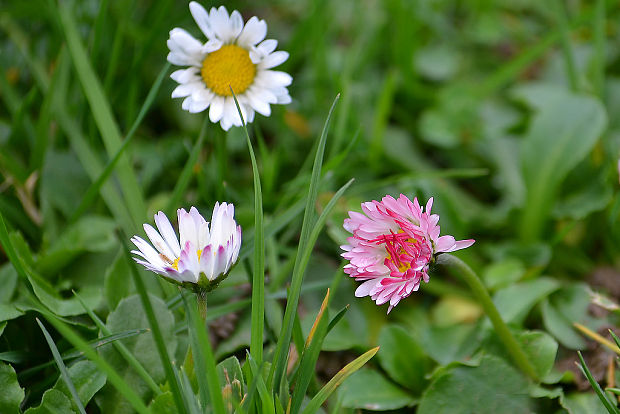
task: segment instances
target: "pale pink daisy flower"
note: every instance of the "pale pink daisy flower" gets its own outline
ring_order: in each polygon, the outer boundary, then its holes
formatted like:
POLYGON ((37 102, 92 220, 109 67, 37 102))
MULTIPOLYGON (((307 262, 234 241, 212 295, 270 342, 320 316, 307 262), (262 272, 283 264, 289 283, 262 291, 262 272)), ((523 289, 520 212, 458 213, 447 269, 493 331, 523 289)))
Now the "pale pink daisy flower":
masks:
POLYGON ((346 240, 350 243, 340 247, 345 251, 341 256, 350 261, 344 268, 345 273, 363 283, 356 289, 355 296, 360 297, 369 296, 379 305, 389 302, 388 314, 402 299, 419 289, 421 281, 429 282, 428 269, 437 253, 454 251, 468 247, 474 243, 474 239, 456 241, 454 237, 448 235, 440 236, 439 215, 430 213, 434 198, 429 199, 424 210, 415 197, 412 203, 403 193, 397 200, 388 195, 379 202, 375 200, 361 204, 363 214, 353 211, 349 211, 349 218, 344 220, 344 228, 354 235, 346 240))
POLYGON ((180 242, 170 222, 164 213, 160 211, 153 217, 158 230, 147 224, 143 225, 146 234, 150 240, 151 244, 136 235, 130 239, 139 250, 133 250, 134 260, 149 270, 161 275, 171 282, 196 290, 209 291, 216 287, 219 282, 224 279, 238 258, 241 242, 241 228, 234 219, 234 204, 221 203, 217 202, 214 207, 211 222, 207 222, 194 206, 188 212, 184 209, 177 209, 180 242))

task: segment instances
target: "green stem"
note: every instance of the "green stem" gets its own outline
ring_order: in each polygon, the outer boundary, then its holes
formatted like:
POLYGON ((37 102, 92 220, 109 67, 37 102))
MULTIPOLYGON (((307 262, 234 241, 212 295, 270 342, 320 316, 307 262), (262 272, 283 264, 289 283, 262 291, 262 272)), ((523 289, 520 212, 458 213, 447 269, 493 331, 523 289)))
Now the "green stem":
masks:
POLYGON ((494 304, 487 290, 477 275, 466 263, 454 256, 445 253, 438 256, 437 263, 442 265, 451 266, 458 269, 461 275, 479 301, 485 313, 491 321, 497 334, 515 363, 520 370, 535 381, 538 381, 537 375, 527 356, 508 328, 494 304))
POLYGON ((199 314, 204 323, 206 324, 207 304, 207 292, 203 290, 200 290, 200 291, 196 293, 197 302, 198 306, 199 314))

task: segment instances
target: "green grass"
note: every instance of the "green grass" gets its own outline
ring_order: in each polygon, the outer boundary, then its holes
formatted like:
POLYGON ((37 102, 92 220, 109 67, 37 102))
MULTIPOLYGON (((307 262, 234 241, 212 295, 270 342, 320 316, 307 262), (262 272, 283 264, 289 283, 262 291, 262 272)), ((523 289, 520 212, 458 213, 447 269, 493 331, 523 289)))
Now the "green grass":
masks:
POLYGON ((267 21, 268 35, 291 57, 276 69, 293 75, 290 105, 272 105, 269 118, 256 113, 253 123, 225 131, 209 121, 209 110, 191 115, 169 96, 177 84, 168 77, 177 67, 166 61, 168 32, 178 26, 204 41, 185 4, 170 0, 138 2, 32 0, 7 2, 0 14, 0 362, 0 412, 33 413, 65 404, 74 411, 97 413, 114 404, 116 414, 139 412, 291 413, 388 411, 393 412, 496 412, 499 406, 511 412, 579 412, 579 406, 615 411, 617 387, 598 372, 593 362, 602 357, 574 327, 575 322, 589 331, 620 324, 616 288, 620 238, 620 201, 617 162, 620 152, 620 60, 617 55, 620 6, 609 0, 589 2, 413 2, 394 0, 357 3, 311 0, 225 4, 248 20, 253 14, 267 21), (424 203, 432 196, 442 235, 476 239, 474 246, 454 254, 479 276, 490 296, 482 305, 459 276, 432 265, 430 279, 386 315, 387 305, 377 306, 369 297, 355 298, 359 283, 344 274, 340 246, 348 243, 343 221, 364 202, 402 194, 424 203), (128 239, 163 210, 176 226, 175 210, 195 206, 208 218, 215 201, 232 203, 244 236, 238 263, 218 288, 209 293, 205 322, 193 299, 153 273, 143 272, 129 258, 128 239), (75 374, 84 365, 97 368, 102 382, 89 383, 75 374), (608 314, 590 313, 593 292, 608 314), (475 384, 475 392, 459 393, 462 384, 475 384), (118 329, 121 320, 142 325, 118 329), (586 392, 577 385, 585 380, 593 387, 586 392), (493 302, 498 311, 484 315, 493 302))

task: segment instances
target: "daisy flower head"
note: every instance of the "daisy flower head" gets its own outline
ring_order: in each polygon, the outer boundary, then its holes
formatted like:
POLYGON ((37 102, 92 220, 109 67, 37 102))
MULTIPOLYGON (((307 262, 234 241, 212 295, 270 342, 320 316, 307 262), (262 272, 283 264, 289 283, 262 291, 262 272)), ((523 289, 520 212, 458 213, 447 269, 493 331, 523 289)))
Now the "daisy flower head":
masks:
POLYGON ((237 260, 241 244, 241 227, 236 224, 234 217, 234 204, 222 203, 217 202, 214 207, 210 224, 205 220, 195 207, 191 207, 189 212, 182 208, 177 210, 179 233, 179 239, 165 213, 160 211, 153 217, 158 230, 148 224, 143 225, 146 234, 150 240, 150 244, 139 236, 135 236, 130 239, 138 249, 132 251, 135 261, 150 270, 164 277, 169 281, 196 291, 209 291, 215 288, 226 276, 237 260))
POLYGON ((209 108, 209 117, 212 123, 220 122, 222 129, 227 130, 233 125, 238 126, 242 125, 231 89, 236 96, 245 122, 252 122, 255 112, 269 117, 271 111, 270 104, 287 104, 291 102, 287 87, 292 81, 292 77, 286 72, 271 70, 288 59, 288 53, 284 51, 275 51, 278 41, 271 39, 266 39, 267 25, 265 21, 253 16, 244 24, 241 14, 236 10, 229 14, 225 7, 213 8, 208 12, 199 3, 192 1, 189 5, 190 11, 199 28, 206 37, 206 42, 202 43, 182 28, 172 28, 167 44, 170 50, 166 60, 175 65, 188 67, 173 72, 170 77, 180 84, 172 92, 172 98, 184 97, 182 108, 192 113, 201 112, 209 108))
POLYGON ((440 236, 439 216, 431 213, 433 198, 429 199, 424 210, 415 197, 413 202, 402 194, 397 200, 388 195, 382 198, 381 202, 373 201, 361 203, 362 213, 350 211, 349 218, 344 220, 344 228, 353 235, 347 239, 348 244, 340 247, 345 251, 341 256, 350 261, 344 268, 345 273, 356 280, 364 282, 356 289, 355 296, 360 297, 369 296, 379 305, 389 302, 388 313, 403 298, 418 290, 422 280, 427 283, 429 279, 428 270, 437 253, 450 252, 468 247, 474 243, 474 239, 456 241, 454 237, 448 235, 440 236))

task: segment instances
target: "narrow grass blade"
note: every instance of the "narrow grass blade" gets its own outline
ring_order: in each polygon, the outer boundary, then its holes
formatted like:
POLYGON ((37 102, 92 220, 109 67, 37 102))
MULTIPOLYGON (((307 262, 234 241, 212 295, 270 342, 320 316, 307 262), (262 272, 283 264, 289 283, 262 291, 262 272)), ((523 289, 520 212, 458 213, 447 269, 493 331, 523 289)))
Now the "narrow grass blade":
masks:
POLYGON ((593 67, 593 83, 595 92, 599 98, 604 99, 603 95, 605 82, 605 53, 606 9, 605 0, 597 0, 595 6, 594 17, 592 23, 592 31, 594 35, 594 54, 592 59, 593 67))
MULTIPOLYGON (((57 121, 69 140, 72 147, 86 172, 93 181, 97 179, 103 170, 102 164, 100 160, 87 143, 81 130, 74 120, 65 111, 63 107, 57 105, 55 108, 55 113, 57 121)), ((134 222, 116 188, 110 183, 104 182, 100 190, 102 198, 120 225, 125 231, 133 233, 138 228, 136 223, 134 222)))
POLYGON ((328 307, 330 292, 328 289, 313 325, 308 335, 302 355, 299 363, 299 367, 297 371, 297 376, 292 397, 290 413, 297 414, 300 409, 309 384, 314 375, 316 362, 318 358, 327 330, 329 322, 328 307))
POLYGON ((583 325, 576 322, 572 325, 585 335, 598 342, 602 345, 606 347, 620 356, 620 346, 616 346, 610 341, 583 325))
POLYGON ((132 126, 126 136, 122 144, 96 180, 92 183, 85 194, 82 198, 78 206, 72 215, 69 221, 72 222, 76 221, 90 206, 99 192, 103 184, 110 176, 124 152, 132 141, 136 131, 153 102, 170 67, 168 62, 159 74, 150 90, 138 115, 132 126))
MULTIPOLYGON (((137 329, 135 330, 124 331, 113 335, 105 336, 89 341, 88 343, 94 350, 100 347, 119 340, 142 334, 149 331, 146 329, 137 329)), ((19 376, 26 378, 53 364, 53 360, 45 363, 37 365, 27 369, 20 371, 19 376)), ((63 361, 75 360, 79 360, 85 357, 83 352, 75 349, 61 354, 63 361)), ((21 353, 7 353, 9 357, 14 356, 18 358, 23 354, 21 353)), ((27 359, 25 354, 24 354, 23 360, 27 359)))
POLYGON ((108 381, 122 394, 136 411, 141 414, 150 414, 150 411, 135 392, 131 386, 125 382, 125 380, 116 373, 115 369, 111 366, 102 358, 98 354, 93 348, 69 327, 49 312, 44 312, 43 315, 55 328, 60 333, 74 346, 84 353, 87 358, 97 365, 99 369, 106 373, 108 381))
POLYGON ((605 391, 607 391, 617 395, 620 395, 620 388, 606 388, 605 391))
MULTIPOLYGON (((76 23, 70 11, 71 2, 61 2, 58 9, 62 28, 65 36, 69 52, 75 67, 77 75, 90 106, 94 118, 109 156, 113 156, 121 146, 121 137, 119 129, 112 113, 110 104, 105 95, 101 85, 91 65, 79 35, 76 23)), ((140 187, 127 157, 123 154, 117 164, 117 171, 127 206, 136 224, 143 222, 145 207, 140 187)))
MULTIPOLYGON (((115 348, 127 362, 145 382, 154 393, 156 395, 160 395, 162 392, 158 385, 138 360, 127 348, 121 341, 116 341, 112 343, 115 348)), ((107 328, 103 322, 91 309, 87 307, 85 303, 79 295, 74 290, 73 293, 74 294, 91 319, 102 333, 107 336, 114 336, 107 328)))
POLYGON ((73 383, 69 375, 68 371, 58 350, 51 336, 45 327, 37 317, 36 320, 42 331, 53 355, 55 361, 61 373, 61 377, 62 377, 69 390, 80 413, 86 414, 84 407, 81 401, 73 383))
POLYGON ((185 408, 182 395, 174 372, 172 363, 168 354, 164 339, 155 315, 143 281, 129 253, 130 251, 126 241, 128 238, 121 232, 120 238, 126 258, 132 274, 136 288, 141 298, 142 304, 151 328, 156 345, 171 391, 173 395, 178 412, 185 412, 185 408))
POLYGON ((247 361, 250 365, 250 368, 253 376, 256 381, 258 393, 260 398, 261 403, 261 407, 260 414, 275 414, 275 409, 274 404, 271 393, 269 392, 262 375, 262 363, 260 367, 251 355, 252 354, 247 354, 247 361))
POLYGON ((187 161, 175 186, 172 194, 168 202, 165 210, 168 215, 172 213, 179 207, 182 197, 186 190, 191 178, 193 169, 201 150, 206 134, 208 123, 209 121, 208 116, 205 116, 198 139, 192 149, 187 161))
POLYGON ((278 339, 273 361, 267 381, 270 387, 273 383, 275 389, 279 389, 280 379, 285 369, 286 357, 285 351, 289 346, 293 326, 294 316, 296 314, 300 291, 306 266, 302 266, 303 258, 303 254, 307 248, 312 230, 312 228, 316 229, 314 221, 315 212, 314 212, 320 178, 320 176, 330 120, 339 97, 337 95, 330 109, 322 132, 319 141, 315 157, 306 204, 297 254, 292 279, 290 293, 288 298, 283 321, 282 331, 278 339))
POLYGON ((608 330, 610 334, 614 340, 614 341, 619 348, 620 350, 620 338, 610 329, 608 330))
POLYGON ((620 413, 620 411, 609 399, 600 386, 595 380, 592 375, 587 366, 580 351, 577 351, 580 362, 580 367, 583 373, 586 377, 590 384, 601 401, 610 414, 616 414, 620 413))
POLYGON ((553 12, 555 15, 555 22, 560 31, 561 35, 560 39, 566 72, 570 85, 571 90, 576 91, 578 90, 578 76, 574 58, 574 55, 570 39, 570 35, 564 3, 559 0, 554 0, 552 6, 553 12))
POLYGON ((195 370, 203 402, 201 403, 206 404, 206 395, 209 394, 213 411, 217 414, 226 412, 223 399, 213 351, 208 337, 205 322, 199 315, 195 296, 187 297, 184 293, 183 296, 186 311, 189 317, 190 334, 193 353, 195 360, 195 370))
MULTIPOLYGON (((195 397, 192 386, 188 377, 184 370, 180 370, 180 386, 183 396, 185 402, 189 410, 188 414, 201 414, 205 410, 201 410, 195 397)), ((218 414, 221 412, 216 411, 216 414, 218 414)))
POLYGON ((258 364, 262 363, 263 355, 263 341, 265 302, 265 289, 264 285, 265 273, 264 267, 265 263, 265 243, 263 217, 263 208, 261 182, 254 151, 245 121, 235 94, 233 93, 233 97, 240 117, 242 121, 252 165, 254 190, 254 258, 253 262, 252 295, 251 330, 250 353, 258 364))
POLYGON ((344 308, 339 311, 331 320, 327 329, 327 333, 329 333, 344 316, 349 309, 350 305, 348 303, 344 308))
POLYGON ((339 371, 311 400, 302 412, 302 414, 311 414, 317 412, 320 407, 344 380, 360 368, 378 352, 379 346, 368 351, 354 360, 339 371))

